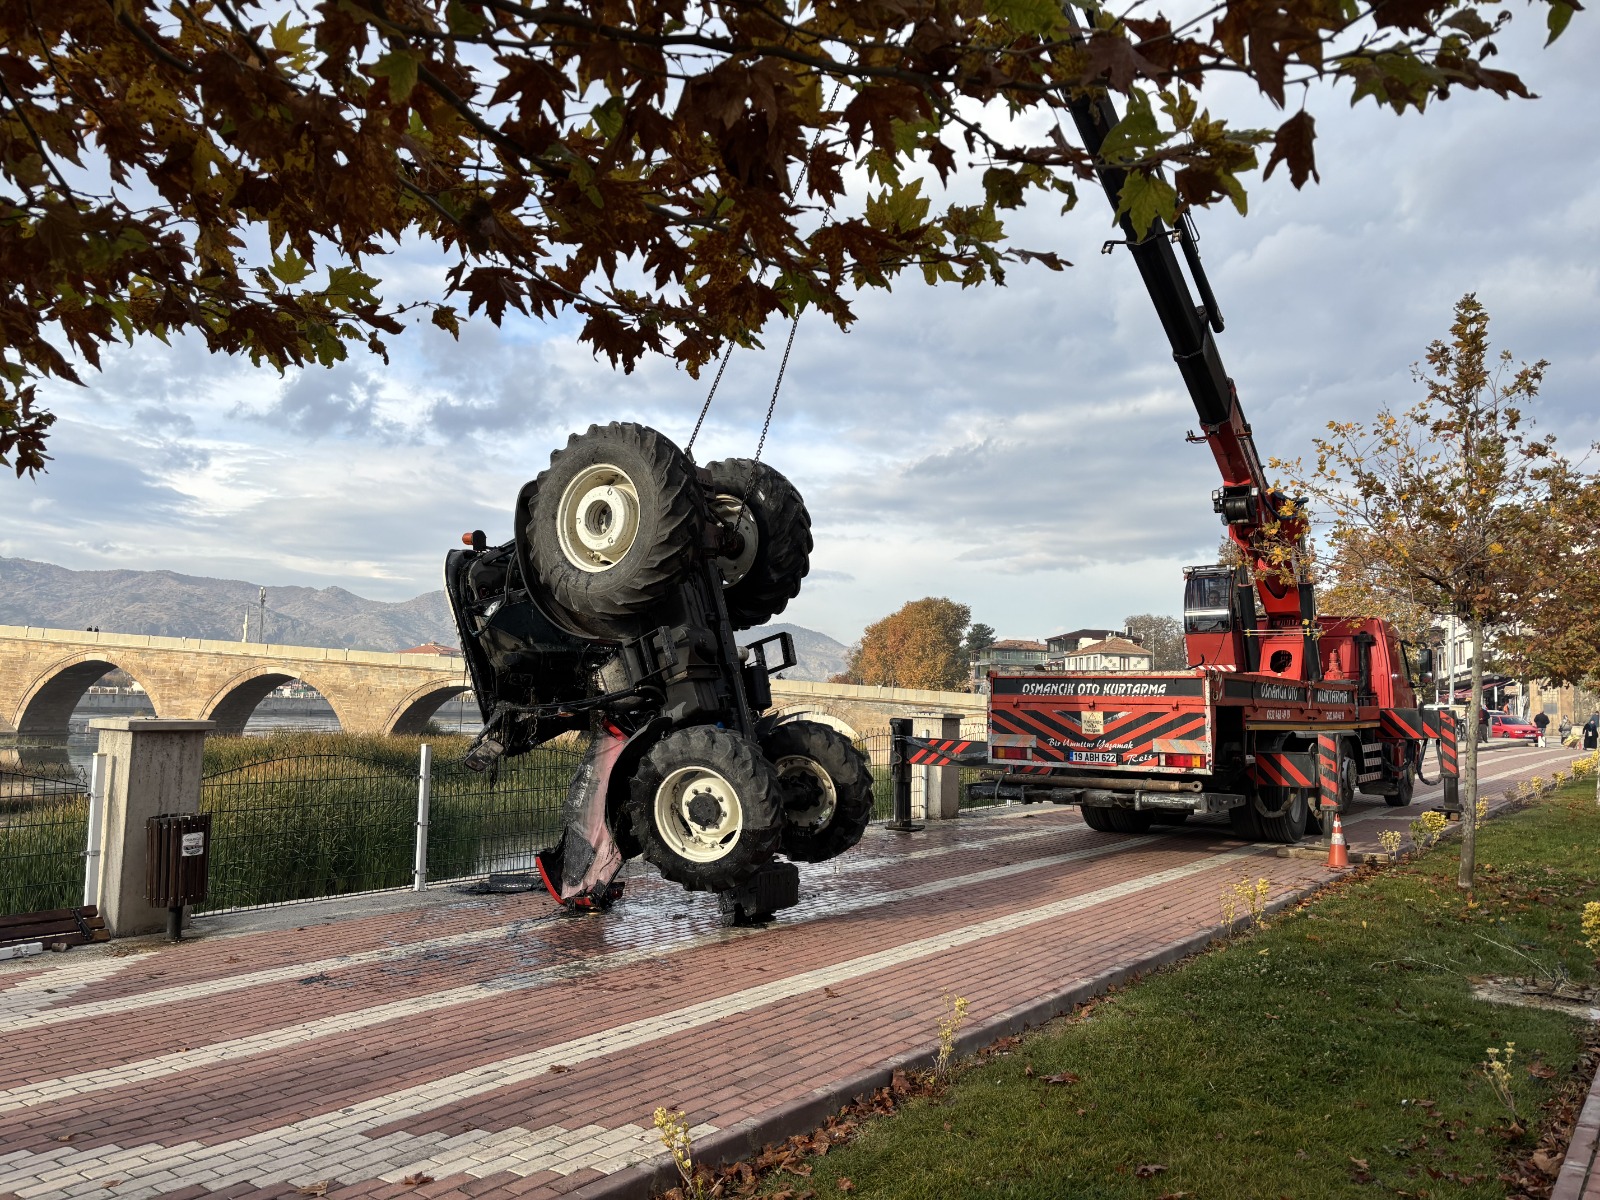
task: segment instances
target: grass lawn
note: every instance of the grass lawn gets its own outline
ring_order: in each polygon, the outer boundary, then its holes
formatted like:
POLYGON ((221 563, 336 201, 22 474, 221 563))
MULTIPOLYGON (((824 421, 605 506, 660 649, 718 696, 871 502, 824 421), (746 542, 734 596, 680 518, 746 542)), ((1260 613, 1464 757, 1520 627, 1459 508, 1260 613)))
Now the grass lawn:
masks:
POLYGON ((770 1176, 766 1192, 814 1190, 817 1197, 1159 1197, 1205 1200, 1392 1196, 1501 1198, 1509 1189, 1498 1178, 1512 1149, 1532 1150, 1535 1132, 1518 1135, 1480 1068, 1488 1048, 1515 1044, 1512 1086, 1518 1115, 1536 1125, 1541 1105, 1572 1072, 1583 1048, 1586 1026, 1560 1013, 1480 1003, 1469 996, 1472 978, 1530 974, 1529 957, 1592 984, 1596 957, 1583 947, 1579 919, 1585 900, 1600 900, 1600 813, 1592 781, 1581 781, 1480 830, 1480 887, 1470 908, 1454 889, 1458 847, 1452 842, 1407 863, 1354 879, 1254 933, 1145 980, 1027 1038, 1004 1053, 961 1067, 944 1096, 912 1102, 896 1116, 868 1121, 852 1142, 811 1160, 812 1177, 770 1176))

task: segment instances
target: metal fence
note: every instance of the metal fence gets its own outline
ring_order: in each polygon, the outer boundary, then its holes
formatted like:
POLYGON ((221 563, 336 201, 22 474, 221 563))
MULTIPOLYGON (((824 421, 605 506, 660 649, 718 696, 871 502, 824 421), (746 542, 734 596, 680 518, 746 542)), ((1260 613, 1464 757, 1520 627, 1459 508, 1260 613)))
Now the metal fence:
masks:
MULTIPOLYGON (((345 754, 313 754, 250 763, 207 775, 202 784, 201 811, 213 815, 209 892, 200 912, 267 906, 412 885, 417 846, 419 777, 418 766, 345 754)), ((468 878, 496 871, 530 869, 536 852, 555 841, 567 786, 584 750, 579 742, 548 745, 504 764, 495 780, 445 761, 432 763, 426 844, 428 881, 468 878)))
MULTIPOLYGON (((893 814, 892 781, 891 774, 892 736, 886 731, 857 736, 855 745, 868 756, 872 769, 874 792, 873 820, 889 820, 893 814)), ((981 767, 961 767, 959 771, 960 808, 986 807, 1001 802, 990 798, 969 799, 969 784, 978 781, 992 769, 981 767)), ((988 736, 987 720, 973 719, 962 722, 958 737, 986 743, 988 736)))
POLYGON ((73 770, 55 774, 30 774, 0 769, 0 917, 80 905, 84 883, 84 862, 89 814, 88 787, 81 773, 73 770))

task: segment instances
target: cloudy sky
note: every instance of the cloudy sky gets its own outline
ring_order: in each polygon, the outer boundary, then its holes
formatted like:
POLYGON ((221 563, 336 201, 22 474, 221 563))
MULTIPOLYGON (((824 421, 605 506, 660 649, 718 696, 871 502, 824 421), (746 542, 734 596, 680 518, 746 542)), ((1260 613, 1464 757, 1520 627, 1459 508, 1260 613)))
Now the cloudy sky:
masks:
MULTIPOLYGON (((811 508, 817 543, 809 585, 784 617, 850 643, 868 622, 921 595, 949 595, 1008 637, 1040 637, 1077 626, 1114 625, 1132 611, 1177 612, 1183 564, 1211 560, 1221 531, 1208 501, 1216 479, 1208 450, 1183 441, 1196 420, 1126 252, 1102 257, 1110 211, 1088 190, 1078 212, 1059 218, 1048 205, 1009 222, 1020 245, 1056 249, 1077 265, 1063 274, 1016 268, 1005 288, 932 290, 908 279, 895 293, 860 296, 848 335, 817 318, 802 323, 765 458, 796 481, 811 508)), ((182 342, 113 352, 86 388, 52 388, 54 464, 38 481, 0 482, 0 553, 84 569, 159 568, 280 585, 336 586, 394 601, 437 586, 442 557, 466 528, 508 538, 510 501, 572 430, 615 419, 644 420, 682 441, 690 430, 707 386, 661 362, 624 376, 591 359, 563 325, 467 325, 458 344, 425 326, 399 340, 390 367, 370 358, 280 378, 182 342)), ((1448 326, 1453 301, 1473 290, 1493 313, 1496 345, 1553 363, 1535 415, 1571 448, 1600 439, 1600 111, 1590 77, 1600 53, 1600 24, 1581 13, 1554 49, 1538 50, 1543 16, 1520 9, 1504 55, 1542 97, 1527 103, 1460 93, 1422 118, 1317 101, 1321 183, 1295 193, 1281 172, 1253 189, 1248 219, 1220 211, 1198 215, 1203 254, 1228 325, 1220 346, 1264 455, 1300 455, 1328 419, 1364 417, 1417 396, 1409 368, 1448 326)), ((776 349, 735 354, 696 454, 701 460, 752 453, 779 359, 776 349)), ((390 298, 431 288, 443 265, 411 253, 390 263, 390 298)))

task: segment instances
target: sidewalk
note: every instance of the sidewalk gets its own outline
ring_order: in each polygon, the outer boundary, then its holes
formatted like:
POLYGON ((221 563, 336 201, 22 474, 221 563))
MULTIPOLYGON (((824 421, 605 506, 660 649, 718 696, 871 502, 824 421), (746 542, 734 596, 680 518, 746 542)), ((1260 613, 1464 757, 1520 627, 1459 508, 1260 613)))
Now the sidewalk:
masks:
MULTIPOLYGON (((1011 806, 899 836, 874 825, 861 847, 836 863, 802 870, 803 903, 766 929, 721 930, 713 897, 687 894, 639 871, 611 914, 565 918, 541 894, 362 898, 200 920, 194 942, 112 943, 0 971, 0 1197, 300 1196, 325 1184, 328 1196, 525 1197, 644 1194, 659 1147, 650 1119, 658 1104, 686 1111, 701 1156, 733 1155, 803 1127, 903 1063, 930 1055, 947 994, 969 1000, 967 1047, 1066 1009, 1112 982, 1203 947, 1219 919, 1218 893, 1243 876, 1268 878, 1279 904, 1330 878, 1320 862, 1234 841, 1224 823, 1197 820, 1159 835, 1132 837, 1090 831, 1071 809, 1011 806)), ((1354 849, 1376 849, 1380 830, 1403 827, 1438 794, 1427 788, 1409 810, 1361 797, 1345 827, 1354 849)), ((1516 749, 1496 754, 1483 773, 1487 793, 1569 761, 1569 751, 1516 749)))

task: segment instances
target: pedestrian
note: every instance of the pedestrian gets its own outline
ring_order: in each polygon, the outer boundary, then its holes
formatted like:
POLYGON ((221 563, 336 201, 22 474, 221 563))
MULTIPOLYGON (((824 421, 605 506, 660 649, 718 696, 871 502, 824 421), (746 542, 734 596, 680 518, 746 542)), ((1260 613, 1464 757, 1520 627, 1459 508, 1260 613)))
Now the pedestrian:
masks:
POLYGON ((1588 750, 1593 750, 1600 746, 1600 711, 1595 711, 1582 727, 1583 733, 1583 749, 1588 750))
POLYGON ((1550 719, 1544 711, 1540 711, 1533 717, 1533 723, 1537 728, 1538 732, 1537 745, 1540 749, 1545 747, 1545 738, 1550 719))
POLYGON ((1572 728, 1572 723, 1570 718, 1567 714, 1562 714, 1558 727, 1558 734, 1562 745, 1566 745, 1567 739, 1571 736, 1572 728))

